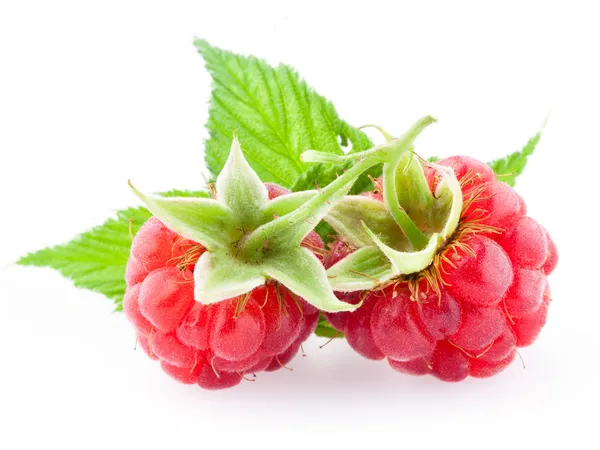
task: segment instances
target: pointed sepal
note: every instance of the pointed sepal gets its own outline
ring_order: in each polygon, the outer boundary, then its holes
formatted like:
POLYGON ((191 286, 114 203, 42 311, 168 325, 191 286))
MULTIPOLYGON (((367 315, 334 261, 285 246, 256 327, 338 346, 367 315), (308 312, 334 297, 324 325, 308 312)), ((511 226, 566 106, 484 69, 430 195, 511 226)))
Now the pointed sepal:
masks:
POLYGON ((226 245, 235 239, 234 213, 226 206, 212 199, 193 197, 166 197, 150 194, 145 194, 139 191, 130 181, 129 185, 134 193, 152 213, 170 228, 184 237, 200 243, 209 249, 215 248, 226 245))
POLYGON ((230 256, 227 252, 221 250, 216 252, 204 252, 197 263, 194 272, 194 294, 196 301, 206 305, 241 295, 265 283, 265 278, 260 267, 242 262, 230 256))
POLYGON ((335 204, 346 195, 360 175, 379 161, 378 156, 373 156, 361 160, 356 164, 324 188, 317 190, 315 195, 311 196, 308 200, 289 213, 259 227, 249 236, 244 245, 245 254, 248 258, 261 257, 261 250, 267 242, 270 249, 297 248, 304 239, 318 224, 335 204))
POLYGON ((435 234, 431 236, 426 247, 421 250, 415 251, 399 251, 387 245, 374 233, 365 226, 365 229, 382 252, 384 253, 391 263, 395 275, 409 274, 421 271, 430 265, 437 250, 440 240, 439 234, 435 234))
POLYGON ((223 169, 216 180, 216 190, 217 200, 230 208, 234 213, 239 223, 246 228, 251 228, 260 224, 262 217, 260 212, 268 200, 268 192, 264 184, 245 159, 236 134, 235 133, 229 155, 223 169))
POLYGON ((377 235, 382 237, 385 242, 395 248, 408 250, 410 246, 405 237, 400 231, 396 223, 382 202, 373 198, 365 196, 347 196, 334 205, 325 218, 326 222, 330 224, 345 241, 355 247, 373 246, 373 241, 362 225, 362 221, 377 235))
POLYGON ((387 159, 384 163, 383 174, 383 202, 364 196, 344 198, 331 209, 326 220, 344 239, 359 249, 329 269, 328 274, 335 290, 348 291, 370 289, 395 277, 420 272, 432 263, 436 254, 457 228, 462 210, 462 194, 460 185, 452 169, 423 161, 413 151, 412 142, 422 128, 433 121, 425 117, 402 137, 396 140, 388 139, 387 159), (435 170, 440 179, 433 193, 428 178, 430 170, 435 170))
POLYGON ((445 207, 448 211, 443 227, 440 233, 442 239, 445 240, 451 236, 458 226, 462 212, 463 204, 463 196, 460 184, 454 172, 451 168, 434 164, 430 165, 440 173, 442 179, 436 189, 435 195, 440 205, 450 205, 445 207))
POLYGON ((331 267, 327 272, 330 283, 334 291, 346 292, 350 292, 362 290, 368 290, 393 278, 396 274, 389 259, 378 247, 373 246, 360 248, 331 267))
POLYGON ((319 193, 315 190, 310 190, 308 191, 303 191, 286 194, 271 200, 262 208, 263 218, 265 222, 273 220, 274 218, 281 217, 294 211, 319 193))
POLYGON ((314 254, 305 248, 298 247, 280 255, 265 260, 262 265, 265 274, 281 283, 293 292, 322 311, 330 312, 351 311, 360 306, 342 302, 336 297, 329 283, 327 274, 322 264, 314 254))

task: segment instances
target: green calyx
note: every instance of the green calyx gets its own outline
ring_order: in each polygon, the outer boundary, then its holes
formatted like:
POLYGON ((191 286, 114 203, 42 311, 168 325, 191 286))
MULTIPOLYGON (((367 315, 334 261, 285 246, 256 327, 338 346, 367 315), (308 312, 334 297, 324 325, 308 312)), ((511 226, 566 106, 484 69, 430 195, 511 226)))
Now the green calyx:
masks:
POLYGON ((228 159, 216 182, 215 199, 166 197, 143 194, 130 184, 133 191, 156 217, 184 237, 201 243, 206 249, 198 261, 194 272, 196 301, 206 304, 214 303, 246 293, 270 279, 275 280, 321 310, 334 312, 354 309, 359 306, 341 302, 334 294, 334 290, 344 291, 367 289, 402 274, 416 273, 430 264, 436 251, 456 228, 462 205, 459 183, 451 170, 433 165, 440 179, 435 192, 431 193, 424 171, 424 164, 413 152, 413 142, 422 130, 436 121, 428 116, 418 120, 400 139, 389 138, 386 143, 360 153, 338 156, 311 150, 304 152, 301 158, 306 162, 337 162, 350 160, 356 163, 324 188, 284 195, 270 201, 266 187, 246 161, 235 134, 228 159), (300 245, 323 218, 333 226, 343 239, 360 249, 327 271, 313 253, 300 245), (347 196, 348 192, 360 175, 376 164, 383 164, 383 202, 364 196, 347 196))
POLYGON ((383 177, 381 185, 383 192, 383 202, 366 196, 347 196, 331 209, 325 219, 338 233, 342 238, 358 250, 339 262, 327 271, 331 284, 336 291, 351 291, 369 289, 399 276, 419 272, 431 264, 436 253, 457 228, 462 210, 462 193, 458 181, 452 169, 424 161, 414 153, 412 144, 421 129, 434 121, 431 117, 425 117, 398 140, 381 130, 388 143, 375 148, 390 148, 383 164, 383 177), (437 185, 432 193, 427 175, 436 177, 437 185))
POLYGON ((307 301, 322 310, 334 312, 354 309, 358 306, 339 301, 334 295, 323 266, 314 254, 301 246, 302 242, 337 202, 341 200, 359 176, 366 170, 380 161, 376 157, 365 158, 322 190, 306 191, 282 196, 269 201, 266 187, 244 158, 237 136, 234 135, 229 157, 216 182, 216 199, 196 198, 162 197, 142 193, 130 183, 132 190, 156 217, 182 236, 202 244, 206 249, 198 261, 194 273, 196 300, 207 305, 246 293, 270 279, 276 280, 307 301))

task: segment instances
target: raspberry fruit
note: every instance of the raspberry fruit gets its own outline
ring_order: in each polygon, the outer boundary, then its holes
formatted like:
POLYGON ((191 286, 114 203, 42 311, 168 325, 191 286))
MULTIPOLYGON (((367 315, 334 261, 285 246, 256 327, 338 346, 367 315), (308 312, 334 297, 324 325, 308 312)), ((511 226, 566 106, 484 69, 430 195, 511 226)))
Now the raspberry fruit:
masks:
POLYGON ((151 358, 160 360, 163 370, 177 380, 209 389, 227 388, 239 383, 246 374, 281 369, 296 355, 302 344, 317 327, 320 311, 348 311, 357 307, 337 299, 329 283, 323 261, 326 256, 322 240, 313 229, 333 206, 340 200, 362 173, 380 161, 376 155, 363 160, 322 189, 292 193, 273 183, 263 183, 245 159, 235 135, 229 156, 214 185, 209 186, 212 197, 172 197, 143 194, 130 183, 132 190, 154 215, 140 229, 133 242, 126 272, 127 289, 123 306, 127 317, 136 329, 140 346, 151 358))
MULTIPOLYGON (((517 348, 532 344, 545 324, 551 294, 546 277, 555 269, 558 259, 556 246, 544 228, 526 214, 526 204, 510 186, 495 180, 493 173, 487 165, 469 157, 456 156, 439 161, 438 165, 452 168, 460 185, 462 211, 454 232, 438 247, 430 265, 415 273, 394 277, 365 292, 338 292, 340 300, 363 304, 354 312, 325 313, 330 324, 345 335, 349 344, 360 354, 371 359, 387 358, 391 367, 401 372, 416 375, 432 374, 441 380, 455 382, 470 376, 482 378, 497 374, 514 360, 517 348)), ((353 253, 353 248, 340 240, 332 243, 326 263, 329 268, 353 253)), ((426 165, 423 173, 427 188, 434 194, 442 179, 437 171, 426 165)), ((375 180, 375 191, 367 197, 379 201, 384 201, 380 193, 385 180, 375 180)))
MULTIPOLYGON (((194 299, 194 272, 196 263, 205 250, 201 244, 185 239, 165 226, 158 218, 152 217, 141 228, 134 239, 127 269, 127 289, 123 306, 126 316, 136 329, 139 344, 152 359, 158 359, 163 370, 174 379, 187 384, 197 384, 206 389, 222 389, 237 385, 248 374, 264 371, 274 371, 284 367, 297 354, 302 343, 313 333, 318 321, 319 311, 277 282, 268 282, 243 295, 210 305, 203 305, 194 299)), ((324 256, 323 244, 317 233, 311 231, 305 240, 305 246, 320 257, 324 256)), ((266 184, 270 199, 289 193, 283 188, 273 184, 266 184)))

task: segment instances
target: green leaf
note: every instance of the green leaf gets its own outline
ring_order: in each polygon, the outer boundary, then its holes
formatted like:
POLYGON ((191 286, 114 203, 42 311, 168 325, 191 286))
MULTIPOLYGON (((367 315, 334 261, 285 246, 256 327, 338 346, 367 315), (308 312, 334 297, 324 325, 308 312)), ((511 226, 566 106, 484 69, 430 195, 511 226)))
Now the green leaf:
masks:
MULTIPOLYGON (((17 263, 26 266, 50 267, 57 270, 65 277, 73 281, 75 286, 101 293, 115 302, 117 310, 121 309, 122 300, 126 289, 125 278, 125 269, 131 246, 131 236, 135 234, 144 222, 151 217, 151 213, 143 207, 137 207, 118 211, 115 218, 111 218, 102 224, 80 235, 68 243, 40 250, 29 254, 20 259, 17 263)), ((203 197, 209 197, 206 192, 170 191, 164 195, 203 197)))
POLYGON ((327 245, 333 242, 337 239, 337 234, 335 230, 328 224, 324 221, 322 221, 316 226, 315 230, 319 235, 323 241, 327 249, 327 245))
MULTIPOLYGON (((353 151, 363 150, 372 146, 367 136, 340 119, 332 104, 309 87, 290 66, 284 65, 273 67, 253 56, 243 56, 215 48, 203 40, 196 40, 194 44, 205 61, 213 80, 213 89, 210 101, 209 119, 207 125, 210 135, 205 147, 205 156, 208 169, 216 176, 223 168, 228 155, 232 133, 237 130, 247 160, 263 181, 275 182, 289 189, 296 181, 310 167, 299 159, 303 150, 314 149, 335 154, 343 154, 341 142, 351 142, 353 151)), ((314 189, 316 181, 322 187, 334 178, 330 167, 312 167, 310 176, 304 180, 305 188, 295 188, 294 190, 314 189)))
POLYGON ((321 312, 317 326, 314 332, 317 336, 331 339, 334 338, 344 338, 344 334, 336 330, 331 326, 323 314, 321 312))
POLYGON ((515 185, 517 177, 522 173, 527 163, 529 156, 531 156, 540 140, 545 124, 545 122, 536 135, 529 139, 529 140, 521 150, 510 154, 503 158, 495 160, 487 164, 494 170, 497 179, 506 183, 511 186, 515 185))

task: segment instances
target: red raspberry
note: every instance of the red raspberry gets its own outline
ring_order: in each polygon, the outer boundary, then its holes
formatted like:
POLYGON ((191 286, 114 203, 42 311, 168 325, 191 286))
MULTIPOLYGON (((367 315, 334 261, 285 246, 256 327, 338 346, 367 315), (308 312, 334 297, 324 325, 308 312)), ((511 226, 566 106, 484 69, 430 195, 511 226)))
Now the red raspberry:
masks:
MULTIPOLYGON (((355 312, 325 313, 334 328, 344 333, 350 345, 367 358, 376 359, 387 358, 391 367, 401 372, 416 375, 432 374, 445 381, 459 381, 470 375, 474 377, 489 377, 501 371, 515 359, 516 347, 531 345, 545 324, 550 298, 550 293, 546 276, 554 270, 558 259, 556 246, 544 228, 526 215, 525 203, 511 187, 495 180, 492 172, 487 165, 468 157, 457 156, 441 160, 438 164, 453 167, 462 187, 464 208, 460 223, 455 233, 440 250, 432 265, 420 274, 412 274, 390 282, 387 287, 360 294, 338 294, 340 299, 356 304, 359 296, 364 299, 363 305, 355 312)), ((342 243, 336 242, 331 246, 326 265, 331 266, 352 251, 342 243)), ((432 191, 440 180, 435 172, 426 167, 426 175, 432 191)))
POLYGON ((446 291, 442 291, 439 297, 433 292, 426 293, 420 292, 420 302, 411 302, 412 314, 419 318, 425 331, 435 339, 440 340, 455 333, 461 324, 463 306, 453 297, 446 291))
MULTIPOLYGON (((194 301, 194 272, 196 262, 205 250, 200 244, 184 239, 153 217, 142 226, 134 240, 127 268, 126 280, 128 285, 123 306, 126 316, 136 329, 140 346, 153 359, 159 359, 164 372, 182 383, 195 384, 207 389, 223 389, 239 384, 246 373, 277 370, 285 366, 297 353, 302 343, 315 330, 319 316, 318 310, 277 283, 271 282, 244 295, 210 305, 204 305, 194 301)), ((323 243, 315 232, 308 235, 303 245, 323 258, 323 243)), ((272 184, 266 184, 271 198, 287 193, 285 189, 272 184)))
MULTIPOLYGON (((128 284, 133 286, 141 281, 151 272, 157 269, 169 266, 175 266, 180 259, 190 248, 196 246, 193 242, 183 238, 169 229, 157 218, 151 217, 137 233, 131 248, 130 255, 126 268, 126 280, 128 284)), ((189 270, 193 270, 193 265, 191 265, 189 270)))
POLYGON ((374 331, 371 327, 371 317, 374 309, 380 297, 377 292, 372 292, 364 298, 363 305, 351 314, 339 313, 347 315, 344 332, 349 345, 360 354, 367 358, 375 360, 383 359, 385 355, 376 344, 374 331))
POLYGON ((436 342, 425 330, 417 316, 413 314, 411 306, 410 293, 407 288, 395 293, 393 287, 383 291, 380 299, 378 299, 371 313, 370 328, 376 346, 385 355, 392 359, 399 361, 407 361, 432 354, 436 342))
POLYGON ((469 247, 448 249, 444 253, 450 262, 443 264, 441 269, 444 274, 444 280, 447 284, 446 288, 452 294, 454 298, 477 305, 488 306, 494 305, 500 302, 513 280, 513 272, 509 257, 503 249, 493 241, 483 236, 465 236, 464 243, 469 247))
MULTIPOLYGON (((326 268, 329 268, 350 254, 354 250, 347 244, 339 239, 329 244, 329 249, 324 260, 324 264, 326 268)), ((350 315, 343 313, 333 313, 323 312, 327 319, 334 329, 343 333, 345 329, 347 319, 350 315)), ((351 304, 358 304, 360 301, 360 292, 355 292, 345 293, 337 292, 336 295, 339 299, 351 304)))
POLYGON ((548 244, 548 254, 547 258, 542 267, 542 269, 547 276, 555 269, 558 262, 558 254, 556 246, 550 235, 546 231, 546 235, 548 244))

